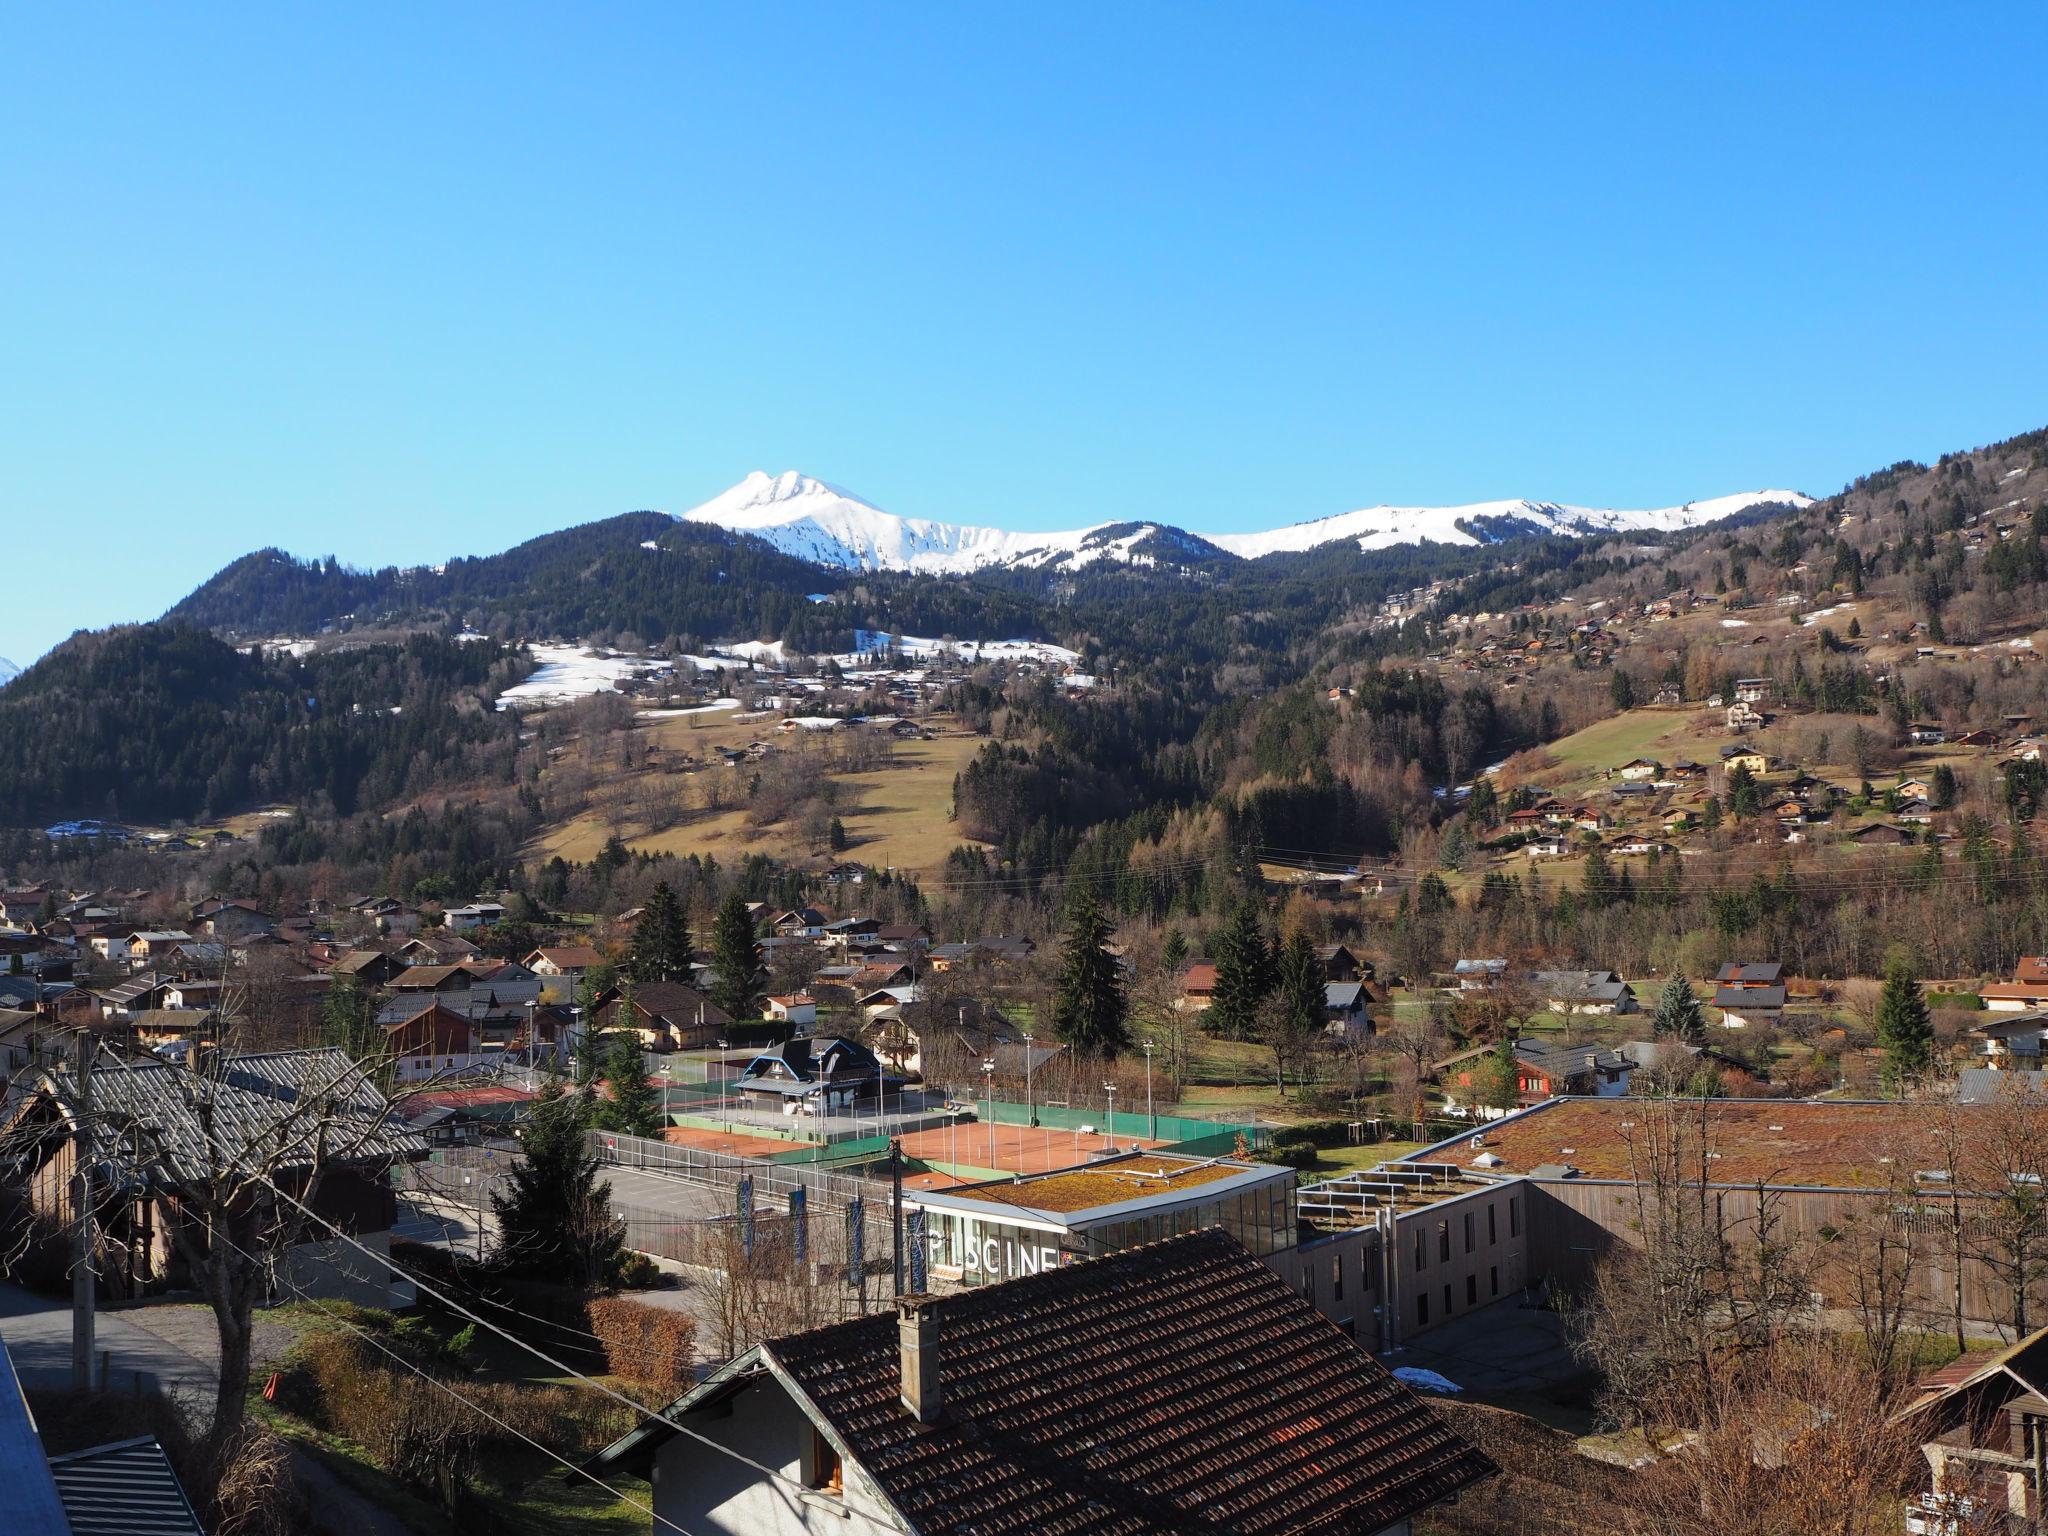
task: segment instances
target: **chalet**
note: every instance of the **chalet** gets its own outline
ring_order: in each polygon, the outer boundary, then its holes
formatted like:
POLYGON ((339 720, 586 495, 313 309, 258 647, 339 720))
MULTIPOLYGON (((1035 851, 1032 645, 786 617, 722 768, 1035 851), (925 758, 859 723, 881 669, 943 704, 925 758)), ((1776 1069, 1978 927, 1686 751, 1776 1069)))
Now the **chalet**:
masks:
MULTIPOLYGON (((91 1077, 91 1113, 81 1113, 73 1068, 54 1064, 20 1083, 1 1129, 20 1161, 32 1207, 53 1214, 68 1209, 73 1168, 81 1149, 101 1168, 101 1280, 115 1296, 131 1297, 183 1277, 177 1236, 188 1220, 177 1191, 220 1178, 254 1177, 258 1170, 289 1192, 306 1186, 314 1174, 314 1137, 304 1129, 307 1103, 322 1103, 331 1127, 318 1181, 307 1198, 318 1216, 348 1231, 361 1244, 387 1257, 396 1205, 388 1167, 424 1156, 425 1144, 393 1118, 389 1103, 346 1052, 333 1048, 230 1055, 206 1065, 206 1094, 195 1094, 193 1070, 153 1060, 107 1061, 91 1077), (251 1165, 249 1149, 280 1144, 287 1154, 251 1165), (142 1158, 133 1150, 140 1140, 150 1148, 142 1158)), ((329 1241, 299 1243, 279 1257, 277 1282, 295 1291, 387 1308, 400 1298, 387 1265, 329 1241)), ((183 1235, 203 1247, 208 1239, 202 1228, 183 1235)))
POLYGON ((188 921, 188 927, 210 939, 225 940, 244 938, 254 934, 272 931, 274 925, 268 915, 252 900, 212 898, 203 901, 193 908, 188 921))
POLYGON ((1894 847, 1910 844, 1913 840, 1913 834, 1898 827, 1882 823, 1873 823, 1860 828, 1847 836, 1844 840, 1865 847, 1894 847))
POLYGON ((381 950, 361 949, 348 951, 330 965, 330 975, 338 979, 345 978, 372 989, 380 989, 388 985, 406 966, 381 950))
POLYGON ((1947 740, 1947 734, 1944 727, 1935 722, 1914 722, 1909 727, 1907 734, 1912 744, 1923 746, 1944 744, 1947 740))
POLYGON ((816 908, 805 907, 786 911, 777 915, 770 924, 771 931, 778 936, 814 939, 822 934, 829 919, 816 908))
POLYGON ((2048 1012, 2000 1010, 2002 1016, 1972 1026, 1969 1031, 1979 1050, 1998 1069, 2038 1070, 2043 1065, 2044 1045, 2048 1045, 2048 1012))
POLYGON ((1773 679, 1766 677, 1738 678, 1734 684, 1734 696, 1738 703, 1753 705, 1770 702, 1776 693, 1773 679))
POLYGON ((1732 731, 1742 731, 1759 729, 1768 724, 1768 717, 1749 703, 1739 701, 1727 707, 1724 716, 1726 728, 1732 731))
POLYGON ((1524 844, 1524 852, 1530 860, 1567 857, 1571 850, 1565 838, 1557 834, 1547 834, 1533 839, 1524 844))
POLYGON ((1731 983, 1724 978, 1730 970, 1778 972, 1776 966, 1723 966, 1723 979, 1718 981, 1712 1001, 1714 1006, 1722 1011, 1722 1025, 1727 1028, 1774 1028, 1781 1022, 1787 994, 1783 983, 1731 983))
POLYGON ((1497 1469, 1300 1293, 1224 1231, 1212 1228, 949 1295, 910 1294, 885 1313, 762 1343, 717 1370, 587 1465, 599 1477, 631 1473, 653 1482, 655 1522, 683 1530, 809 1536, 836 1523, 926 1536, 1015 1536, 1114 1529, 1122 1536, 1165 1536, 1226 1526, 1218 1511, 1240 1507, 1254 1489, 1260 1513, 1230 1518, 1226 1527, 1277 1536, 1326 1531, 1405 1536, 1415 1515, 1497 1469))
POLYGON ((1768 755, 1745 743, 1736 743, 1722 749, 1719 755, 1721 767, 1730 774, 1743 769, 1753 776, 1760 776, 1769 772, 1770 762, 1768 755))
POLYGON ((1669 776, 1675 781, 1682 783, 1696 781, 1704 777, 1707 771, 1705 766, 1687 759, 1680 759, 1671 766, 1669 776))
POLYGON ((1929 800, 1917 797, 1900 799, 1893 810, 1893 815, 1901 822, 1922 826, 1931 825, 1935 808, 1929 800))
POLYGON ((1641 835, 1631 835, 1616 840, 1611 846, 1611 852, 1616 855, 1626 857, 1655 855, 1660 856, 1675 852, 1671 844, 1641 835))
POLYGON ((1985 729, 1974 729, 1956 735, 1950 739, 1950 745, 1983 749, 1995 749, 2000 743, 2000 737, 1995 733, 1985 729))
POLYGON ((1504 958, 1459 958, 1454 963, 1451 973, 1456 987, 1461 992, 1482 991, 1494 986, 1505 974, 1508 965, 1504 958))
POLYGON ((172 930, 138 930, 127 935, 121 946, 122 954, 131 967, 138 969, 167 954, 178 945, 191 942, 192 935, 182 929, 172 930))
POLYGON ((495 1050, 487 1053, 482 1031, 463 1012, 446 1006, 437 994, 425 993, 395 998, 378 1011, 377 1021, 384 1034, 384 1051, 393 1061, 395 1079, 401 1083, 415 1083, 482 1070, 503 1060, 506 1039, 499 1040, 495 1050))
POLYGON ((1616 1015, 1638 1012, 1638 1002, 1631 986, 1610 970, 1556 970, 1535 972, 1531 978, 1533 987, 1551 1011, 1566 1014, 1616 1015))
POLYGON ((696 1049, 717 1045, 733 1023, 731 1016, 697 989, 676 982, 650 982, 633 987, 629 998, 618 988, 609 989, 596 1000, 592 1012, 601 1030, 621 1029, 634 1031, 644 1048, 657 1051, 696 1049))
POLYGON ((1375 967, 1369 960, 1363 960, 1345 945, 1340 943, 1318 945, 1315 953, 1325 981, 1371 981, 1375 974, 1375 967))
POLYGON ((1652 759, 1639 757, 1624 763, 1616 771, 1624 781, 1650 781, 1661 777, 1664 771, 1662 762, 1652 759))
POLYGON ((1901 778, 1890 793, 1901 799, 1911 799, 1932 800, 1934 793, 1932 784, 1928 779, 1916 778, 1901 778))
POLYGON ((735 1092, 754 1101, 779 1106, 784 1114, 828 1114, 848 1110, 858 1103, 884 1093, 891 1084, 901 1088, 901 1080, 887 1077, 879 1060, 869 1048, 857 1041, 834 1037, 796 1037, 754 1057, 732 1083, 735 1092))
POLYGON ((477 901, 466 905, 446 910, 444 914, 444 922, 448 929, 457 933, 495 925, 505 920, 506 908, 500 903, 492 901, 477 901))
POLYGON ((1929 1469, 1929 1484, 1905 1508, 1905 1529, 1935 1536, 1972 1530, 2036 1530, 2048 1491, 2048 1329, 2005 1346, 1965 1354, 1921 1378, 1894 1421, 1918 1434, 1929 1469))
POLYGON ((1369 1038, 1374 1032, 1365 984, 1359 981, 1339 982, 1325 982, 1325 1027, 1330 1034, 1349 1039, 1369 1038))
POLYGON ((816 1000, 808 994, 799 992, 792 994, 771 994, 763 999, 763 1018, 769 1021, 785 1023, 797 1028, 807 1029, 816 1023, 816 1000))
MULTIPOLYGON (((1525 1105, 1558 1096, 1609 1097, 1625 1094, 1636 1063, 1618 1052, 1595 1046, 1571 1046, 1527 1038, 1514 1041, 1518 1099, 1525 1105)), ((1497 1053, 1494 1046, 1477 1046, 1434 1064, 1432 1071, 1469 1098, 1482 1091, 1489 1079, 1489 1063, 1497 1053)))
POLYGON ((474 942, 443 929, 432 929, 410 936, 393 949, 392 956, 407 966, 457 964, 481 959, 483 952, 474 942))
POLYGON ((549 1004, 564 1005, 573 1002, 586 976, 607 963, 603 955, 589 945, 541 946, 527 954, 521 964, 540 980, 539 996, 549 1004))

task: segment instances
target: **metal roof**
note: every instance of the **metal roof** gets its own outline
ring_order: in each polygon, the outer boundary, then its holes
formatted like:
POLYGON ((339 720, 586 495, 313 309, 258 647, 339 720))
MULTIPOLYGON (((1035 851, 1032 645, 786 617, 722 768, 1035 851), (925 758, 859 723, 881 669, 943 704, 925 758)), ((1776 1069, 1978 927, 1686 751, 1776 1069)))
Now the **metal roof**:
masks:
POLYGON ((4 1341, 0 1339, 0 1487, 5 1487, 6 1530, 13 1536, 70 1536, 71 1529, 51 1478, 44 1450, 4 1341))
POLYGON ((205 1536, 205 1532, 160 1443, 151 1435, 51 1458, 49 1466, 74 1536, 205 1536))
MULTIPOLYGON (((246 1158, 252 1171, 270 1164, 274 1153, 283 1152, 274 1169, 295 1168, 310 1162, 310 1145, 322 1104, 334 1105, 327 1145, 336 1161, 403 1159, 426 1152, 425 1142, 393 1116, 389 1103, 356 1063, 336 1047, 237 1055, 198 1071, 158 1061, 99 1061, 92 1078, 93 1113, 85 1129, 100 1157, 121 1164, 136 1161, 131 1140, 135 1127, 148 1127, 175 1179, 203 1178, 222 1158, 234 1163, 246 1158), (211 1098, 216 1147, 210 1157, 197 1108, 211 1098)), ((69 1065, 44 1071, 41 1082, 69 1112, 77 1097, 69 1065)))

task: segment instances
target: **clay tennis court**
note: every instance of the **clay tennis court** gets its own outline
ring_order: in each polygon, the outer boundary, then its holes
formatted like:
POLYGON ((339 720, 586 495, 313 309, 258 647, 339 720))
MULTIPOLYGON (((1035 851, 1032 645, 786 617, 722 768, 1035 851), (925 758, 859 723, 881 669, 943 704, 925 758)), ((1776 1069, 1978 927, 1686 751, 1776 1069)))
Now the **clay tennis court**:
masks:
MULTIPOLYGON (((1018 1173, 1039 1173, 1075 1166, 1104 1154, 1113 1145, 1108 1137, 1098 1132, 1078 1133, 1074 1131, 997 1123, 993 1128, 993 1148, 989 1124, 969 1121, 956 1126, 913 1132, 901 1137, 904 1155, 925 1162, 998 1169, 1018 1173)), ((1115 1150, 1145 1149, 1164 1144, 1121 1134, 1113 1142, 1115 1150)))
POLYGON ((665 1130, 663 1139, 669 1144, 702 1151, 754 1158, 763 1158, 803 1150, 804 1144, 783 1140, 691 1127, 670 1127, 665 1130))

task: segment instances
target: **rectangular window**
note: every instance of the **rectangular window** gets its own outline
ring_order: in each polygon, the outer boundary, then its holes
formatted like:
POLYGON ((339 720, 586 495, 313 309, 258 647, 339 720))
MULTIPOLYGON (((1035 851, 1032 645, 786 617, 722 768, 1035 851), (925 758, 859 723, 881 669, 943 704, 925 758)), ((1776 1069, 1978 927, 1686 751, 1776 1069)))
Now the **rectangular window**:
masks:
POLYGON ((1315 1273, 1313 1260, 1308 1260, 1303 1263, 1300 1280, 1300 1293, 1304 1299, 1313 1304, 1315 1297, 1315 1273))
POLYGON ((1426 1262, 1425 1247, 1425 1235, 1418 1225, 1413 1234, 1413 1268, 1420 1273, 1425 1267, 1426 1262))
POLYGON ((1333 1256, 1331 1263, 1332 1300, 1341 1301, 1344 1297, 1344 1273, 1342 1256, 1333 1256))
POLYGON ((1374 1272, 1379 1253, 1379 1247, 1375 1244, 1370 1246, 1361 1246, 1359 1255, 1360 1283, 1361 1292, 1370 1293, 1374 1286, 1375 1277, 1374 1272))
POLYGON ((1508 1202, 1508 1206, 1510 1218, 1510 1237, 1518 1236, 1519 1229, 1518 1208, 1518 1196, 1511 1196, 1508 1202))
POLYGON ((1417 1318, 1418 1326, 1426 1327, 1429 1322, 1429 1299, 1426 1293, 1417 1294, 1417 1318))
POLYGON ((1487 1207, 1488 1223, 1488 1241, 1490 1245, 1497 1243, 1497 1207, 1490 1202, 1487 1207))
POLYGON ((812 1489, 834 1494, 843 1494, 844 1488, 842 1463, 837 1450, 825 1436, 812 1426, 809 1430, 803 1469, 805 1485, 812 1489))
POLYGON ((1499 1282, 1499 1270, 1497 1265, 1490 1267, 1490 1295, 1497 1297, 1500 1291, 1499 1282))
POLYGON ((1451 1240, 1448 1220, 1438 1222, 1439 1261, 1448 1261, 1451 1256, 1451 1240))
POLYGON ((1444 1314, 1446 1318, 1450 1317, 1453 1311, 1452 1288, 1448 1283, 1443 1288, 1443 1300, 1444 1314))
POLYGON ((1469 1211, 1464 1214, 1463 1221, 1463 1252, 1469 1255, 1475 1246, 1475 1215, 1469 1211))
POLYGON ((1476 1274, 1468 1274, 1465 1281, 1466 1295, 1466 1303, 1468 1307, 1476 1305, 1478 1300, 1477 1289, 1477 1279, 1476 1274))

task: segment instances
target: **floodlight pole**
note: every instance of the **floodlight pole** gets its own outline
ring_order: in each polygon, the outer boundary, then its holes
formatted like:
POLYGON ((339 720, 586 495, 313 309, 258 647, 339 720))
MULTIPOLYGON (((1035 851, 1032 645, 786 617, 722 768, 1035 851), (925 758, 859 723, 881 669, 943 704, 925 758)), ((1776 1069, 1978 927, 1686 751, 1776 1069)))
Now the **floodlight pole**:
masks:
POLYGON ((1146 1095, 1148 1126, 1148 1139, 1157 1142, 1157 1129, 1156 1114, 1154 1110, 1152 1080, 1152 1067, 1155 1044, 1152 1040, 1148 1039, 1143 1042, 1146 1064, 1146 1095))

